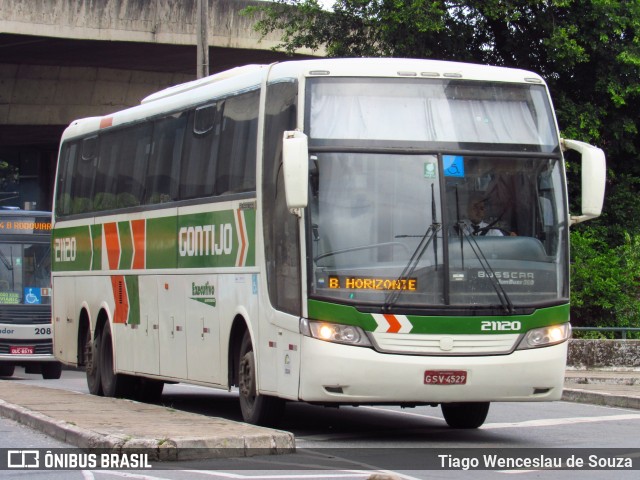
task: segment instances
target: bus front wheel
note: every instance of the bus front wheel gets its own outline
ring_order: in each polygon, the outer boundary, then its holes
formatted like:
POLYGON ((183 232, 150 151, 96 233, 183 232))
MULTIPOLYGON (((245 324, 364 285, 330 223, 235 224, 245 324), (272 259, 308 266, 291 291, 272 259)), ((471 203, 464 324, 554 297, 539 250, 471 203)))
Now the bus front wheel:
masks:
POLYGON ((266 426, 267 425, 275 425, 281 417, 284 411, 285 404, 284 400, 276 397, 262 395, 257 392, 256 381, 255 355, 253 349, 249 332, 245 332, 240 349, 238 379, 240 407, 244 421, 253 424, 266 426))
POLYGON ((0 363, 0 376, 3 377, 9 377, 13 376, 15 368, 15 365, 8 363, 0 363))
POLYGON ((474 429, 480 427, 484 422, 488 414, 490 402, 463 402, 461 403, 445 403, 441 404, 441 409, 446 422, 451 428, 460 429, 474 429))
POLYGON ((60 379, 62 370, 62 365, 58 362, 49 362, 41 364, 41 372, 43 379, 60 379))

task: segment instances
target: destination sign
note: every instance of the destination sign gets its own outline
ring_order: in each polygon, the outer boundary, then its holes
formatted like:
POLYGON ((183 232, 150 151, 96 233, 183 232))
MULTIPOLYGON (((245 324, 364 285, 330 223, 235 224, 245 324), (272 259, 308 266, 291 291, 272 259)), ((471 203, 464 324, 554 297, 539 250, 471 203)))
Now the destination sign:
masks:
POLYGON ((51 232, 51 222, 49 218, 45 217, 0 217, 0 234, 47 234, 51 232))
POLYGON ((375 277, 338 276, 337 276, 329 276, 328 281, 328 288, 333 289, 374 290, 390 291, 392 290, 413 291, 417 291, 418 286, 416 278, 408 278, 398 279, 375 277))

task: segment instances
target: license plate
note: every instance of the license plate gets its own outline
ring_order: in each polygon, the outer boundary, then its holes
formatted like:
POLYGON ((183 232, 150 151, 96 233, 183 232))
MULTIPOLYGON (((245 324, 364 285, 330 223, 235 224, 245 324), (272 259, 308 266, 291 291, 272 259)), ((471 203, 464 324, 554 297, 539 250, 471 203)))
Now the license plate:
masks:
POLYGON ((453 371, 427 370, 424 375, 424 384, 431 385, 462 385, 466 384, 467 378, 467 371, 457 370, 453 371))
POLYGON ((25 354, 34 354, 35 347, 33 346, 10 346, 10 354, 24 355, 25 354))

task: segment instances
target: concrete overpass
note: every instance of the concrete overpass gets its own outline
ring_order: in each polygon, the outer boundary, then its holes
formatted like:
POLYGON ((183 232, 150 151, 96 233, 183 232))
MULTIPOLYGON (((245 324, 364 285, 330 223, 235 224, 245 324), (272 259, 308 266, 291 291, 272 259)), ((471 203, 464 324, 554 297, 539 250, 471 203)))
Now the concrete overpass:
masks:
MULTIPOLYGON (((75 118, 101 115, 137 104, 142 97, 168 86, 194 79, 196 72, 196 0, 0 0, 0 205, 35 205, 39 208, 50 208, 56 151, 62 130, 75 118)), ((242 9, 262 2, 247 0, 209 0, 209 53, 211 73, 250 63, 269 63, 290 58, 271 50, 278 43, 279 35, 262 38, 252 29, 255 19, 239 14, 242 9)), ((301 52, 300 58, 308 56, 311 52, 301 52)))

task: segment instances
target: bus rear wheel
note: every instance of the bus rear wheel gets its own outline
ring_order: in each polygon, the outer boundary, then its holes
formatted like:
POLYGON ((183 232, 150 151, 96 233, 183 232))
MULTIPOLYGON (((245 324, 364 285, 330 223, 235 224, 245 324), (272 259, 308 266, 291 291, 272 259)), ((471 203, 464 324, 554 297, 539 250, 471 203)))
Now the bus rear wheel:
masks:
POLYGON ((474 429, 480 427, 484 422, 488 414, 490 402, 463 402, 461 403, 445 403, 441 404, 441 409, 446 422, 451 428, 460 429, 474 429))
POLYGON ((132 398, 135 393, 135 377, 114 373, 114 357, 113 352, 112 337, 109 324, 105 324, 101 336, 100 346, 98 360, 100 381, 103 394, 107 397, 132 398))
POLYGON ((100 364, 99 360, 100 356, 100 343, 101 337, 97 331, 93 338, 92 338, 90 330, 87 328, 84 333, 84 339, 83 343, 84 347, 84 360, 86 375, 88 390, 93 395, 103 396, 100 374, 100 364))
POLYGON ((239 397, 241 410, 244 421, 253 424, 267 426, 275 425, 281 419, 285 406, 285 401, 280 398, 262 395, 257 392, 256 379, 255 357, 249 333, 247 330, 244 335, 241 345, 239 356, 239 368, 238 375, 239 397))

